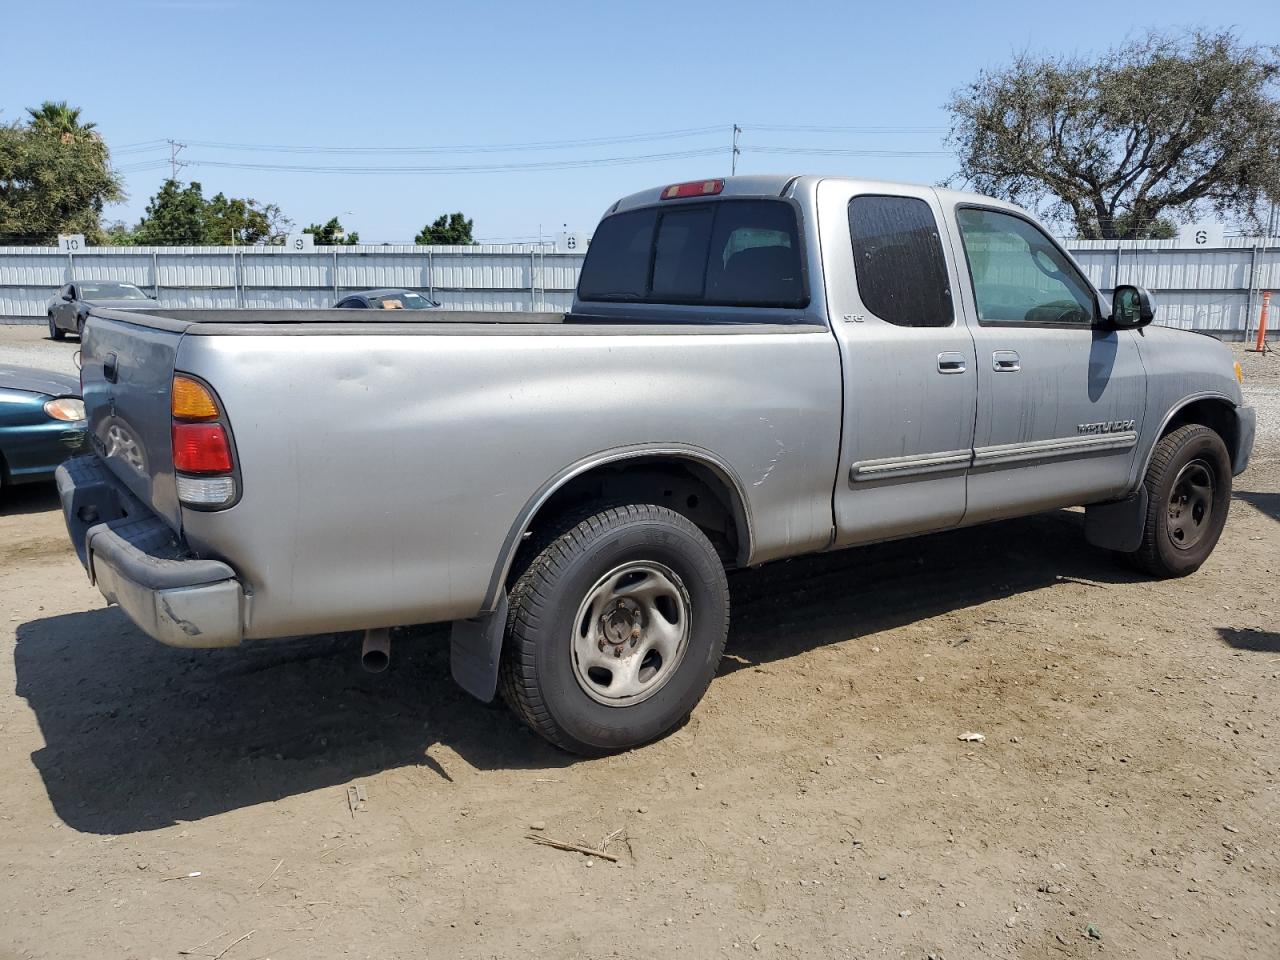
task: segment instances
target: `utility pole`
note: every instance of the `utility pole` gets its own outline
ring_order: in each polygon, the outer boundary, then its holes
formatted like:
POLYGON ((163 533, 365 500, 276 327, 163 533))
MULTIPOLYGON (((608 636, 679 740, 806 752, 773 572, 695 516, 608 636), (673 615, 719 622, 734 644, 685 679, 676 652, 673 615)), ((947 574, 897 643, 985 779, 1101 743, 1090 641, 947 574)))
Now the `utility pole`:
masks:
POLYGON ((742 131, 740 127, 735 123, 732 128, 731 175, 736 175, 736 166, 738 158, 741 152, 739 145, 739 136, 742 131))
POLYGON ((179 152, 186 147, 186 144, 177 142, 169 138, 168 142, 171 152, 171 156, 170 160, 171 166, 171 180, 176 181, 178 170, 186 165, 177 159, 179 152))

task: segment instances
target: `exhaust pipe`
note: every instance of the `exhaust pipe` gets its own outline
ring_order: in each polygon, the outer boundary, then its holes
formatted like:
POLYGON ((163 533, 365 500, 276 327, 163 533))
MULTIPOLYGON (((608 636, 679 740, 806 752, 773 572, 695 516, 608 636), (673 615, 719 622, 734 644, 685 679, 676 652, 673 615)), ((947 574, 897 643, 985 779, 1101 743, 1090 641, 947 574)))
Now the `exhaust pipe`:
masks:
POLYGON ((390 633, 389 628, 367 629, 364 638, 361 656, 361 663, 365 670, 371 673, 381 673, 388 668, 390 660, 390 633))

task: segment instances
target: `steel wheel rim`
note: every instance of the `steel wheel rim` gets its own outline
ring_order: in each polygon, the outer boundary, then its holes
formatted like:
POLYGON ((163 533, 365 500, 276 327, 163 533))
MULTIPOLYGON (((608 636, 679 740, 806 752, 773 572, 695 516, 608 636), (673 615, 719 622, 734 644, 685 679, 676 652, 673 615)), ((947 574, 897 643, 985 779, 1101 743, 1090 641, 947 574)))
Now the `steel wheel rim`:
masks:
POLYGON ((1189 462, 1180 470, 1174 481, 1167 506, 1167 518, 1166 531, 1169 539, 1176 548, 1183 550, 1192 549, 1202 540, 1209 529, 1214 515, 1214 496, 1216 487, 1213 470, 1205 461, 1197 459, 1189 462))
POLYGON ((680 577, 667 566, 652 561, 634 561, 619 565, 601 577, 587 593, 573 622, 573 669, 578 684, 589 697, 606 706, 630 706, 650 698, 662 688, 677 671, 688 649, 691 605, 687 591, 680 577))

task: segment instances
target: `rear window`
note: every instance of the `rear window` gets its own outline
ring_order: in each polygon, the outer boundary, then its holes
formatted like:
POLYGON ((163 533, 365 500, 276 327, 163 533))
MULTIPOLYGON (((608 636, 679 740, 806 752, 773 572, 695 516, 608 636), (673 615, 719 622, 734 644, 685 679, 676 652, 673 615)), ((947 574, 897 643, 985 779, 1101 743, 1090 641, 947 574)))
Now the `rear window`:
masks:
POLYGON ((702 204, 689 204, 632 211, 608 217, 599 224, 588 250, 578 288, 580 300, 747 306, 801 307, 807 304, 796 214, 790 203, 771 200, 731 200, 702 204))

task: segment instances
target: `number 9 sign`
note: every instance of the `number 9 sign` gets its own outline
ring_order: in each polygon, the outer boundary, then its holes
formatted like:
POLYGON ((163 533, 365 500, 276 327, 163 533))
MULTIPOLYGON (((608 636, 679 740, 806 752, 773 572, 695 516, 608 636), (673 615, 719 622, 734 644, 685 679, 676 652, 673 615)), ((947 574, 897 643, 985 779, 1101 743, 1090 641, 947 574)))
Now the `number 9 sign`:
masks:
POLYGON ((309 233, 287 235, 286 241, 286 248, 291 252, 309 253, 314 251, 314 236, 309 233))

